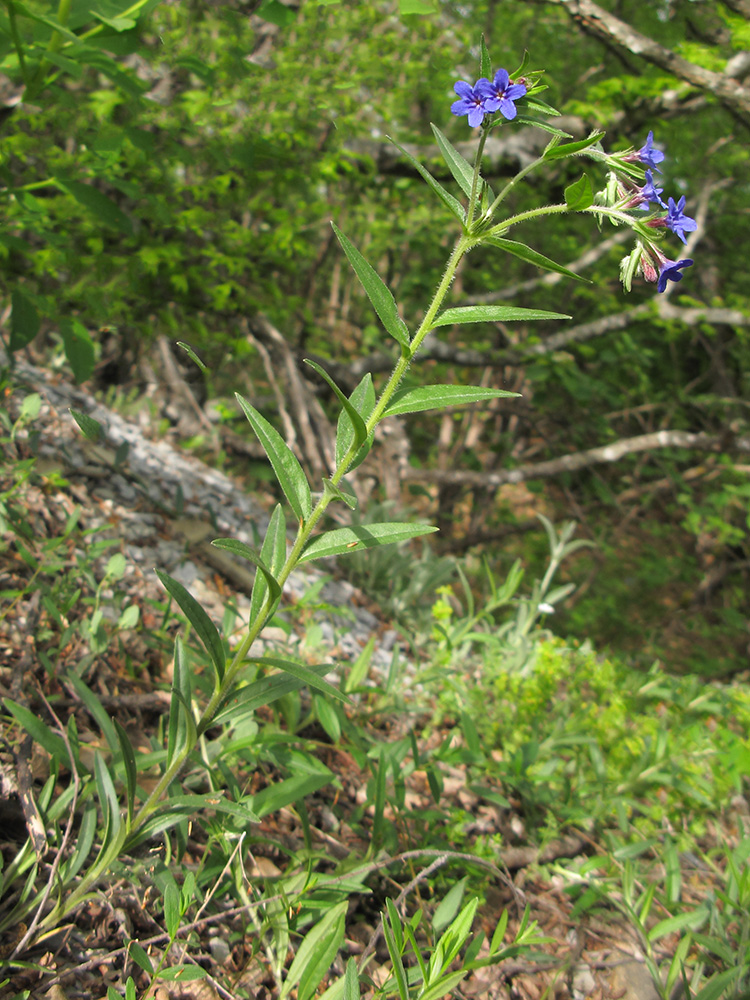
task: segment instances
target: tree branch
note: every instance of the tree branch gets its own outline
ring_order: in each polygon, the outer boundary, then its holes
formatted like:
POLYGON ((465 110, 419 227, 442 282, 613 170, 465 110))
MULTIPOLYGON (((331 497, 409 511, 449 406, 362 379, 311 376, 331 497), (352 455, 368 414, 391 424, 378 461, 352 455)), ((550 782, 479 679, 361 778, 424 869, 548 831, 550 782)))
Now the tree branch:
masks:
MULTIPOLYGON (((700 90, 712 92, 730 108, 743 114, 750 114, 750 89, 726 74, 710 71, 687 60, 631 27, 590 0, 546 0, 566 9, 572 18, 584 28, 607 42, 613 42, 670 73, 700 90)), ((730 6, 746 16, 747 0, 735 0, 730 6)))
POLYGON ((511 469, 487 473, 456 470, 434 470, 411 468, 405 469, 404 480, 414 481, 474 486, 485 488, 543 478, 549 478, 565 472, 577 471, 593 465, 616 462, 628 454, 652 451, 663 448, 681 448, 705 451, 722 451, 735 450, 750 453, 750 436, 732 437, 672 430, 662 430, 651 433, 617 441, 607 445, 537 463, 527 463, 511 469))

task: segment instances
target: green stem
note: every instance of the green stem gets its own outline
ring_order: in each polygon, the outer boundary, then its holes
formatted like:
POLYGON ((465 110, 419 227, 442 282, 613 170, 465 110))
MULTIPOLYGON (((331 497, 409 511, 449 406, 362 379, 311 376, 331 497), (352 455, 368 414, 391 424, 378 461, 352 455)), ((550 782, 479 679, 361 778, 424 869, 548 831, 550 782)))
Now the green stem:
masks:
POLYGON ((497 208, 512 190, 516 187, 518 183, 532 171, 544 162, 544 157, 540 157, 517 173, 496 198, 485 214, 485 218, 490 219, 497 208))
POLYGON ((22 77, 27 87, 29 83, 22 41, 18 29, 14 3, 10 0, 5 0, 5 4, 7 8, 12 39, 18 58, 22 77))

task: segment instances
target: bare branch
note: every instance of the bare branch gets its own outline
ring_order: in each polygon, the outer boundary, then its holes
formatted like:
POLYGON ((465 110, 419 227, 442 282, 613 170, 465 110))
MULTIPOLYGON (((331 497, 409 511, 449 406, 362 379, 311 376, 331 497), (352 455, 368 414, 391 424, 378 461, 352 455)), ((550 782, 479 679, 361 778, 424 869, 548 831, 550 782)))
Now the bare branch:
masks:
POLYGON ((617 441, 607 445, 563 456, 543 462, 524 464, 512 469, 488 473, 454 470, 432 470, 412 468, 405 470, 404 480, 485 487, 494 487, 541 478, 548 478, 565 472, 576 471, 593 465, 616 462, 628 454, 653 451, 663 448, 681 448, 704 451, 733 450, 750 453, 750 436, 737 437, 685 432, 677 430, 662 430, 655 432, 617 441))
MULTIPOLYGON (((634 54, 656 65, 700 90, 713 93, 730 108, 743 114, 750 114, 750 88, 744 86, 727 74, 710 71, 687 60, 643 34, 599 6, 591 0, 546 0, 565 8, 573 19, 583 27, 608 43, 613 42, 634 54)), ((747 0, 734 0, 743 15, 748 5, 747 0)))

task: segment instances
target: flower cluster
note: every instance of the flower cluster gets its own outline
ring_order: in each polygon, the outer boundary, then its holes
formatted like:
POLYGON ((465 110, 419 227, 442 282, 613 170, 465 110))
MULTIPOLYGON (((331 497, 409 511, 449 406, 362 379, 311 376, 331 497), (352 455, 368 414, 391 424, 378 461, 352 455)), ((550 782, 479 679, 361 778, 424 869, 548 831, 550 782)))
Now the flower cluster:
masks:
POLYGON ((460 80, 455 83, 454 90, 460 99, 452 104, 451 110, 454 115, 460 116, 467 115, 469 125, 474 128, 482 123, 486 114, 491 114, 498 111, 508 120, 514 119, 518 113, 514 102, 527 94, 525 83, 511 83, 507 69, 498 69, 492 81, 484 77, 480 78, 472 87, 469 83, 460 80))
MULTIPOLYGON (((639 187, 629 180, 623 181, 618 177, 615 185, 619 208, 627 210, 637 208, 648 212, 653 206, 667 212, 645 220, 643 225, 651 229, 666 228, 676 235, 685 245, 687 241, 685 234, 697 230, 697 221, 684 213, 686 199, 684 195, 677 202, 670 196, 666 204, 661 197, 663 190, 655 181, 652 171, 662 172, 658 165, 664 161, 666 155, 653 145, 653 132, 649 131, 645 144, 638 150, 618 157, 621 163, 639 163, 649 168, 645 172, 645 183, 639 187)), ((647 281, 656 282, 658 292, 664 292, 669 281, 678 282, 682 280, 682 269, 693 265, 693 260, 688 258, 675 261, 666 257, 653 242, 644 238, 640 240, 632 254, 623 260, 621 271, 625 287, 629 289, 633 273, 640 273, 647 281)))

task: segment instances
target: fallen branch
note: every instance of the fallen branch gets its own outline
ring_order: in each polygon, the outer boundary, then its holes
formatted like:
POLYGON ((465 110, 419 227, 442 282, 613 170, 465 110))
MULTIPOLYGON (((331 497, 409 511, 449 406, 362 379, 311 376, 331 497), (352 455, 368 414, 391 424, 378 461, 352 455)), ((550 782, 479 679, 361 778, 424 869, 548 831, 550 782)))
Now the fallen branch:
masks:
POLYGON ((681 448, 706 451, 722 451, 735 450, 750 453, 750 436, 737 437, 685 432, 677 430, 662 430, 655 432, 617 441, 607 445, 537 463, 526 463, 515 468, 493 472, 479 472, 456 470, 429 470, 410 467, 404 471, 404 480, 483 487, 498 487, 506 484, 551 477, 561 473, 575 471, 599 464, 615 462, 629 454, 652 451, 663 448, 681 448))

